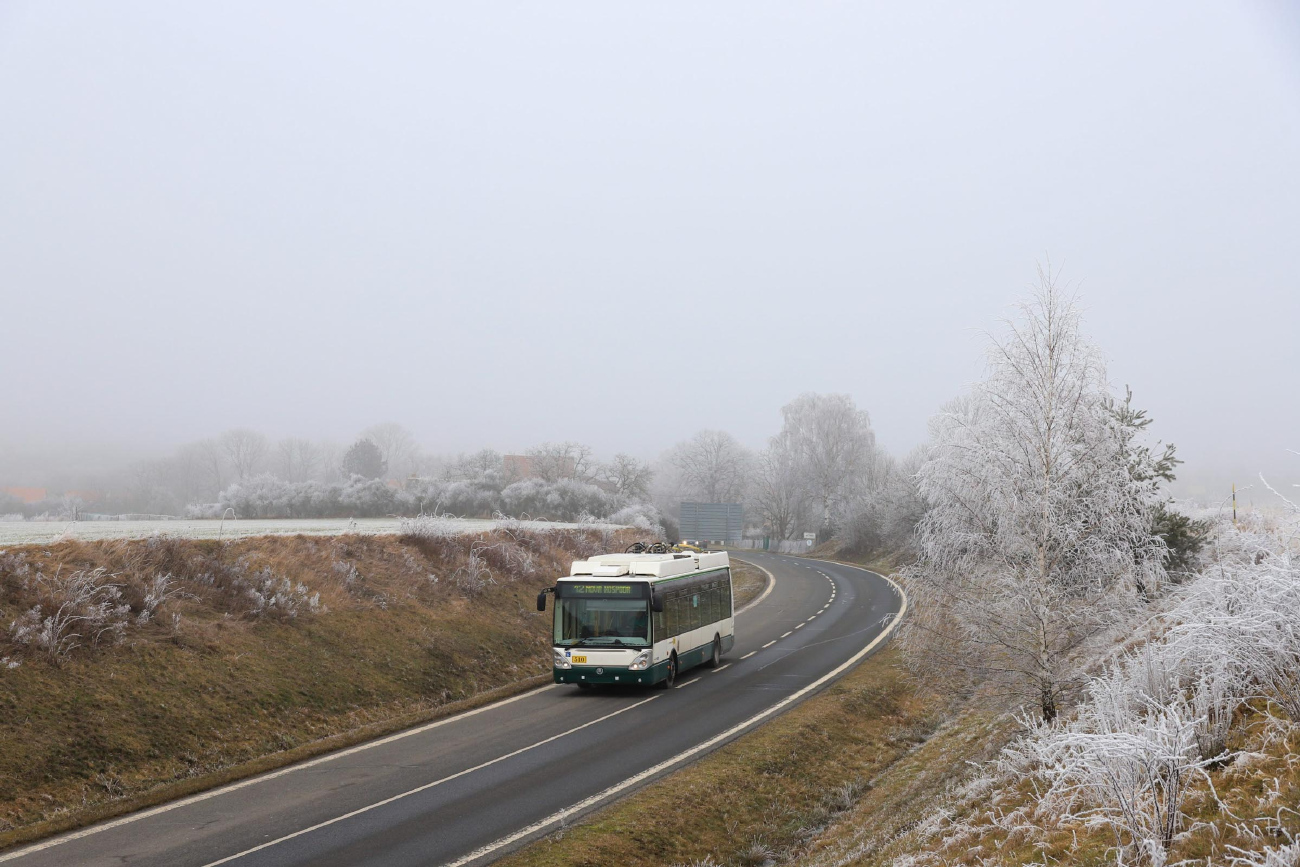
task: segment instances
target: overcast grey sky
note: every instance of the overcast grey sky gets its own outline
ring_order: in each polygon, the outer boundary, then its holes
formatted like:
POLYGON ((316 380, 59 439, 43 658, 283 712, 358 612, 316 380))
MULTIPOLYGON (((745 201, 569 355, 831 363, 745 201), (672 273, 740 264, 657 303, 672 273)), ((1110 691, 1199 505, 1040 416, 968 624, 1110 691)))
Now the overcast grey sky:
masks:
POLYGON ((1288 2, 1056 4, 602 3, 0 3, 0 442, 173 444, 234 426, 344 440, 374 421, 400 420, 433 452, 568 438, 648 456, 703 427, 726 428, 755 447, 779 426, 779 407, 801 391, 847 392, 871 412, 881 443, 899 454, 924 440, 927 417, 981 373, 982 332, 1008 313, 1046 254, 1081 288, 1088 331, 1108 356, 1115 385, 1129 383, 1188 462, 1184 476, 1219 483, 1266 469, 1299 482, 1300 379, 1300 16, 1288 2))

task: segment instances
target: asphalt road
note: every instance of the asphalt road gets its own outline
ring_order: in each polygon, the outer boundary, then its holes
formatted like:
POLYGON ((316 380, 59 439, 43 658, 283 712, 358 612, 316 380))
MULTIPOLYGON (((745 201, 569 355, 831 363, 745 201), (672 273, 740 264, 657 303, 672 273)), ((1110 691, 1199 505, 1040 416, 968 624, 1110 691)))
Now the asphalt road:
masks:
POLYGON ((737 616, 736 646, 719 669, 698 668, 681 674, 673 690, 580 690, 575 686, 548 686, 497 704, 168 805, 1 855, 0 862, 26 867, 73 867, 129 864, 144 867, 288 867, 292 865, 383 865, 387 867, 483 864, 712 749, 815 691, 858 659, 891 625, 904 602, 889 581, 863 570, 812 560, 745 552, 745 558, 770 570, 777 579, 770 595, 737 616))

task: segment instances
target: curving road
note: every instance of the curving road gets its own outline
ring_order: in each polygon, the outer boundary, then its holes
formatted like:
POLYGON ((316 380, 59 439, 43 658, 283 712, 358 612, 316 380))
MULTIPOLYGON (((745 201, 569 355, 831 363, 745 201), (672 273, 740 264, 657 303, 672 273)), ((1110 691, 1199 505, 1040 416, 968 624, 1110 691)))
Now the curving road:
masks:
POLYGON ((462 867, 484 863, 718 746, 816 690, 850 667, 886 638, 905 602, 891 583, 872 572, 814 560, 745 551, 744 558, 769 570, 777 579, 769 594, 737 616, 736 645, 718 670, 702 668, 683 673, 673 691, 581 691, 575 686, 548 686, 484 708, 0 856, 0 861, 23 867, 81 867, 130 864, 145 867, 289 867, 293 865, 452 865, 462 867))

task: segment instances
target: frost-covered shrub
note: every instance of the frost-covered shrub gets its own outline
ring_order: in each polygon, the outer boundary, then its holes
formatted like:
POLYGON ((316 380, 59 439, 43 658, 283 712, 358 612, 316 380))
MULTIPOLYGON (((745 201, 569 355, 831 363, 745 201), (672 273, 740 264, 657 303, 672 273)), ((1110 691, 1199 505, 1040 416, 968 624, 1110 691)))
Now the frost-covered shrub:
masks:
POLYGON ((108 580, 107 571, 101 568, 51 576, 37 575, 33 584, 40 602, 11 623, 9 631, 12 643, 44 654, 56 661, 64 659, 78 648, 115 643, 121 639, 131 620, 131 607, 123 601, 122 585, 108 580))
POLYGON ((502 511, 508 514, 529 516, 540 519, 567 521, 577 521, 581 515, 608 515, 620 506, 617 496, 608 493, 597 486, 570 479, 548 482, 537 479, 527 479, 508 486, 501 493, 502 511))
POLYGON ((286 620, 292 620, 301 615, 318 613, 323 610, 318 592, 313 594, 305 584, 292 582, 287 578, 276 575, 270 568, 264 568, 251 575, 244 592, 250 604, 250 612, 253 617, 286 620))
POLYGON ((636 503, 622 508, 610 515, 608 519, 609 524, 628 526, 641 531, 656 539, 665 539, 665 531, 661 514, 656 507, 648 503, 636 503))
POLYGON ((1081 821, 1085 826, 1110 829, 1119 848, 1158 865, 1185 824, 1185 799, 1197 777, 1208 781, 1206 770, 1212 760, 1202 757, 1197 741, 1197 713, 1189 703, 1179 697, 1166 704, 1147 702, 1133 692, 1123 675, 1115 673, 1092 682, 1089 699, 1074 720, 1064 724, 1030 724, 1033 732, 1019 744, 1008 749, 1006 759, 1012 766, 1029 766, 1049 784, 1040 801, 1040 809, 1055 812, 1065 821, 1081 821))
POLYGON ((444 540, 452 538, 465 532, 465 525, 458 519, 449 515, 432 514, 419 516, 412 518, 403 518, 399 520, 399 532, 401 536, 432 540, 444 540))
POLYGON ((482 592, 490 585, 496 583, 492 571, 489 567, 486 559, 482 555, 482 549, 472 546, 466 563, 455 571, 453 575, 453 580, 459 588, 470 593, 482 592))

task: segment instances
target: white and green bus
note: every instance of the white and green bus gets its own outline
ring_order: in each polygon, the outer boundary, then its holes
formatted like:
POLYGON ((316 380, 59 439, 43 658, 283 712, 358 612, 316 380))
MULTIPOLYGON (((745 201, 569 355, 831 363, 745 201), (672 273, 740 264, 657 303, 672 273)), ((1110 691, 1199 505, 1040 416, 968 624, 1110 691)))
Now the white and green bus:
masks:
POLYGON ((547 594, 555 596, 553 636, 554 682, 588 685, 658 685, 671 687, 681 672, 705 662, 716 667, 734 644, 734 618, 729 560, 727 553, 632 553, 603 555, 573 563, 571 574, 538 595, 538 611, 544 610, 547 594))

